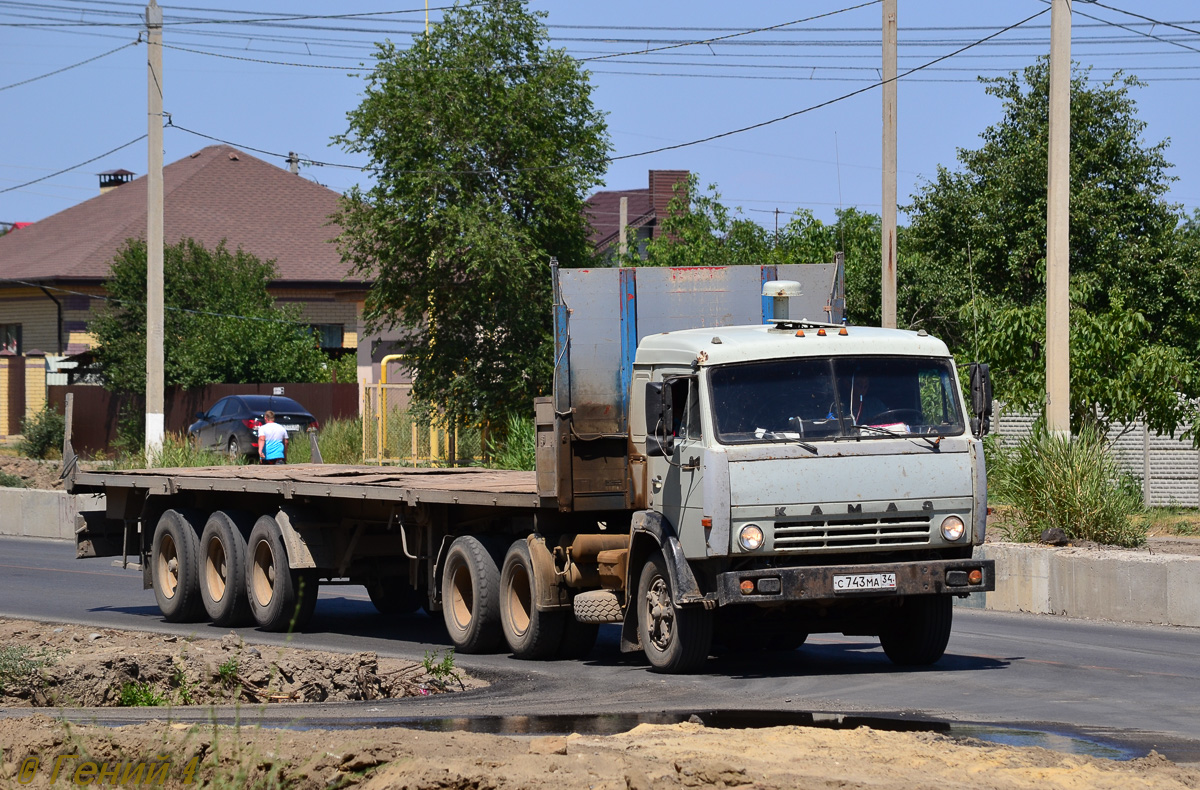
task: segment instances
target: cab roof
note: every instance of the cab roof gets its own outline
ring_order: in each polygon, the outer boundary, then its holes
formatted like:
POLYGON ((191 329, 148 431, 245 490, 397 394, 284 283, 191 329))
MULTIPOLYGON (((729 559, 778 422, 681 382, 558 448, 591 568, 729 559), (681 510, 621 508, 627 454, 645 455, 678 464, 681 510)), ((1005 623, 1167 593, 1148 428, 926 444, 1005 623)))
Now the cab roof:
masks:
POLYGON ((778 328, 774 325, 728 326, 682 330, 646 336, 640 341, 635 360, 636 365, 675 365, 690 366, 698 360, 700 365, 716 365, 770 359, 810 356, 877 356, 951 357, 945 342, 921 332, 861 326, 847 326, 845 335, 840 334, 841 326, 784 324, 778 328), (818 334, 823 327, 825 335, 818 334))

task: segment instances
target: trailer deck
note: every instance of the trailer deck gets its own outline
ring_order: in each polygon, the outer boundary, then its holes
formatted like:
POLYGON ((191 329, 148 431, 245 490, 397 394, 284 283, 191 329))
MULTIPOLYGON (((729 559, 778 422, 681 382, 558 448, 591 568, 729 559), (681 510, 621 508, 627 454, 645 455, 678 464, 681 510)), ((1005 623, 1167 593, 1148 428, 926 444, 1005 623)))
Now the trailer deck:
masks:
POLYGON ((139 489, 149 494, 168 495, 190 491, 277 494, 286 499, 305 497, 402 502, 406 504, 435 503, 527 508, 541 508, 543 503, 537 492, 534 472, 471 468, 426 469, 348 465, 289 465, 267 466, 249 465, 158 469, 118 470, 99 472, 76 471, 71 484, 72 493, 104 493, 106 489, 139 489))

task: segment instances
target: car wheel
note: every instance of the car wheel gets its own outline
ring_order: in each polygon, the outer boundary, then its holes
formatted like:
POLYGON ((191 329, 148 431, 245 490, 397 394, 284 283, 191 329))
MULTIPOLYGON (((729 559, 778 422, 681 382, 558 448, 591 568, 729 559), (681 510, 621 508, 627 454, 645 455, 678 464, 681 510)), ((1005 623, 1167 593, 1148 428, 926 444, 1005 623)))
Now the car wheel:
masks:
POLYGON ((236 435, 231 435, 228 441, 227 448, 227 453, 231 460, 240 460, 242 453, 240 443, 236 435))

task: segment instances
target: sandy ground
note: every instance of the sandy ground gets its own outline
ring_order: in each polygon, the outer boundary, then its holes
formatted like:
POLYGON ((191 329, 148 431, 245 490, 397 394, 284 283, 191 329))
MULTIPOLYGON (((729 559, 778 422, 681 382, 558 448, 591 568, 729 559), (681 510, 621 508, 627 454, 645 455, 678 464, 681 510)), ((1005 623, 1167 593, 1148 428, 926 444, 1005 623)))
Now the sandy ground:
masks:
POLYGON ((994 788, 1200 788, 1200 765, 1179 766, 1156 754, 1126 763, 1030 748, 1009 747, 927 733, 787 727, 738 730, 709 729, 699 724, 643 725, 621 735, 524 737, 423 731, 398 728, 342 731, 286 730, 171 723, 169 708, 149 723, 117 728, 72 724, 53 718, 47 704, 93 707, 120 704, 122 688, 142 683, 170 705, 242 704, 258 708, 294 700, 357 700, 417 694, 448 693, 482 684, 466 676, 459 683, 429 674, 421 663, 382 660, 370 653, 345 654, 245 645, 233 634, 218 641, 5 619, 0 621, 0 699, 10 717, 0 719, 0 787, 43 787, 76 784, 158 784, 163 777, 167 786, 478 790, 552 787, 556 790, 656 790, 695 787, 798 788, 969 788, 975 790, 994 788))
POLYGON ((449 666, 439 671, 449 651, 429 656, 429 668, 422 662, 378 658, 374 652, 341 654, 291 648, 247 645, 233 632, 221 640, 201 639, 0 618, 0 707, 42 707, 46 706, 99 707, 137 704, 188 705, 307 702, 365 700, 448 693, 487 685, 449 666))
POLYGON ((100 779, 99 770, 118 773, 115 783, 127 772, 165 772, 168 787, 192 786, 452 790, 488 790, 492 788, 553 788, 557 790, 662 790, 666 788, 922 788, 986 790, 993 788, 1160 789, 1200 787, 1200 773, 1154 754, 1128 763, 1065 755, 1036 748, 1001 747, 925 734, 787 727, 735 731, 706 728, 697 724, 643 725, 620 735, 518 737, 392 729, 329 732, 193 726, 155 722, 116 729, 69 725, 41 715, 30 718, 0 720, 0 744, 5 745, 0 784, 49 787, 57 764, 59 785, 100 779))

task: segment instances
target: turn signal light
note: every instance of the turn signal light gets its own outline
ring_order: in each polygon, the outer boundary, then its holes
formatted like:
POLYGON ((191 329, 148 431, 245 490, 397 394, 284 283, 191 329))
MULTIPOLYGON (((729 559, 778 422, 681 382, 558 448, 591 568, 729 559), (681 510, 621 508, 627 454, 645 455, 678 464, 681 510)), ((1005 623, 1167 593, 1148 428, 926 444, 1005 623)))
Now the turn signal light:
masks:
POLYGON ((982 573, 980 569, 974 569, 969 572, 968 580, 971 585, 979 585, 982 581, 982 573))
POLYGON ((708 528, 712 528, 712 518, 708 516, 704 516, 701 521, 702 527, 708 528))
POLYGON ((740 590, 742 594, 752 594, 754 591, 755 585, 753 580, 743 580, 740 584, 740 590))

